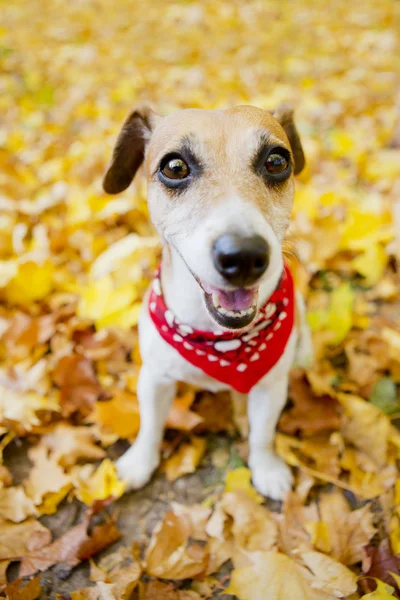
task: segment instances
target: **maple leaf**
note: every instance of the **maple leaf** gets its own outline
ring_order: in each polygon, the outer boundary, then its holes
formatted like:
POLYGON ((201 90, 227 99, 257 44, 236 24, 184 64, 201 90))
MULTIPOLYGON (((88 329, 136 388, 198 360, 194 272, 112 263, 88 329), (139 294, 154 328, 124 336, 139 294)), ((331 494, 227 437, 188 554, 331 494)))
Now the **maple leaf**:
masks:
POLYGON ((230 493, 223 495, 207 525, 206 530, 209 537, 213 538, 210 542, 210 560, 207 571, 211 573, 217 570, 223 562, 231 558, 236 568, 251 563, 254 553, 268 551, 275 547, 277 542, 278 527, 268 510, 243 492, 230 493))
POLYGON ((79 460, 84 459, 87 461, 102 459, 105 455, 105 451, 94 443, 94 434, 92 429, 88 427, 82 427, 72 426, 66 423, 59 423, 47 434, 42 437, 39 444, 40 447, 44 447, 51 451, 52 458, 65 468, 72 466, 79 460))
POLYGON ((83 356, 76 354, 71 356, 66 356, 60 359, 53 373, 54 382, 60 387, 60 402, 64 416, 68 416, 77 410, 86 416, 91 412, 95 402, 99 397, 102 389, 97 379, 91 362, 83 356))
POLYGON ((259 504, 263 503, 264 499, 254 488, 251 483, 251 470, 245 467, 240 467, 231 471, 226 474, 225 485, 225 492, 243 492, 259 504))
MULTIPOLYGON (((374 546, 370 544, 366 545, 364 551, 365 553, 363 563, 363 573, 370 578, 377 579, 395 588, 397 594, 400 594, 400 580, 398 579, 400 575, 400 556, 393 555, 388 541, 384 539, 380 542, 379 546, 374 546)), ((369 578, 366 583, 369 583, 369 578)))
POLYGON ((154 529, 146 555, 146 573, 155 577, 176 580, 186 579, 200 574, 205 571, 208 551, 205 547, 195 542, 190 544, 190 538, 195 531, 192 519, 183 513, 176 515, 172 510, 165 515, 163 521, 154 529))
POLYGON ((35 504, 26 494, 24 490, 20 485, 12 488, 0 489, 0 515, 4 518, 17 523, 23 521, 28 517, 36 514, 35 504))
POLYGON ((55 564, 64 563, 71 569, 83 560, 106 548, 120 537, 120 533, 113 521, 95 527, 90 535, 87 532, 92 512, 88 511, 85 515, 83 521, 68 531, 58 539, 47 545, 43 545, 30 550, 23 556, 20 567, 19 576, 24 577, 30 576, 40 571, 44 571, 55 564))
POLYGON ((70 484, 71 480, 69 476, 65 474, 63 468, 59 466, 56 457, 48 455, 46 447, 38 445, 29 451, 29 457, 34 465, 30 472, 27 480, 25 480, 24 485, 27 495, 32 499, 35 505, 39 505, 42 501, 44 496, 50 492, 59 492, 60 489, 70 484))
POLYGON ((195 395, 194 391, 190 390, 185 393, 175 398, 169 413, 166 425, 167 427, 184 431, 190 431, 203 422, 203 417, 191 410, 190 409, 195 399, 195 395))
POLYGON ((327 529, 331 549, 329 553, 334 558, 344 564, 350 566, 360 561, 363 556, 363 548, 372 538, 376 534, 376 529, 373 524, 374 517, 369 504, 357 510, 351 511, 349 506, 343 495, 338 489, 330 493, 325 493, 320 496, 319 505, 321 520, 325 525, 327 529))

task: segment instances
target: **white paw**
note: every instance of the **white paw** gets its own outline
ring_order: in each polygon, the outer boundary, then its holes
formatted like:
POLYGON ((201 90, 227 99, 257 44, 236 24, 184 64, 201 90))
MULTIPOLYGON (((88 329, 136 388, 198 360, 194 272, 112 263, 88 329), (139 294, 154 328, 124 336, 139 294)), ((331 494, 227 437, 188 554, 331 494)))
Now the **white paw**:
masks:
POLYGON ((153 453, 148 449, 144 449, 135 443, 125 454, 120 457, 116 464, 118 474, 121 480, 125 481, 127 485, 127 489, 140 489, 149 482, 153 473, 160 463, 159 455, 153 453))
POLYGON ((287 493, 292 488, 293 482, 293 476, 290 467, 278 456, 274 452, 268 451, 254 453, 250 458, 249 463, 252 473, 252 478, 254 486, 263 496, 268 497, 274 500, 283 500, 287 493))

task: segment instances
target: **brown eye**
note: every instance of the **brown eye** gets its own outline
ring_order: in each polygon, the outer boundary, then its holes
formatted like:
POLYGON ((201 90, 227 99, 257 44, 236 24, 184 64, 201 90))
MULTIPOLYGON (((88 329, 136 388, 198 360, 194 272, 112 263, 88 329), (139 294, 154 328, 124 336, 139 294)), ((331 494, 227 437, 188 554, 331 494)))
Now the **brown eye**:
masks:
POLYGON ((287 158, 280 154, 276 153, 272 153, 267 157, 265 164, 266 169, 269 174, 276 175, 282 174, 288 167, 289 163, 287 158))
POLYGON ((164 176, 170 179, 183 179, 187 177, 189 173, 189 167, 183 159, 179 158, 172 158, 165 164, 161 170, 164 176))

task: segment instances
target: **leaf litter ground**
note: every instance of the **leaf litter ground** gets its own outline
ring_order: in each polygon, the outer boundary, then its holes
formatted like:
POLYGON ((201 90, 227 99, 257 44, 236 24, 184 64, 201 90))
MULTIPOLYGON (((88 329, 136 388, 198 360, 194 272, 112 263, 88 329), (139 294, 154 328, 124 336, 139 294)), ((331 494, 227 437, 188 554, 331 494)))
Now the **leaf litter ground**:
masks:
POLYGON ((388 0, 365 4, 294 2, 231 2, 145 3, 141 1, 62 3, 58 1, 16 2, 4 6, 0 34, 2 130, 0 136, 0 300, 0 595, 13 600, 53 597, 79 599, 195 600, 210 598, 327 600, 334 598, 383 600, 400 596, 400 435, 396 427, 400 412, 400 348, 399 291, 400 227, 399 180, 400 146, 398 40, 399 5, 388 0), (141 299, 160 257, 159 242, 148 220, 143 177, 124 195, 111 199, 101 192, 101 178, 120 122, 134 103, 151 102, 163 114, 180 107, 216 108, 247 103, 271 109, 281 100, 293 103, 309 164, 298 180, 292 223, 285 252, 307 301, 317 361, 307 372, 293 370, 288 404, 276 437, 276 449, 294 469, 297 485, 281 507, 267 502, 252 488, 247 460, 245 406, 232 406, 226 394, 215 396, 182 385, 168 420, 160 471, 147 489, 126 495, 113 463, 139 431, 136 385, 140 363, 136 328, 141 299))

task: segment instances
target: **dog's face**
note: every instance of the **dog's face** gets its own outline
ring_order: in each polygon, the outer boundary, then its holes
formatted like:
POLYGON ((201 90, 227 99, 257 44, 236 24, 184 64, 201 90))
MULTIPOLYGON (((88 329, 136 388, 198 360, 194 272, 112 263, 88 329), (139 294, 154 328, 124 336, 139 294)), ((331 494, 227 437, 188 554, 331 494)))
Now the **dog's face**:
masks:
POLYGON ((294 174, 300 172, 304 165, 304 157, 299 138, 293 122, 291 110, 282 105, 274 114, 247 105, 224 111, 186 109, 166 117, 160 117, 148 109, 135 110, 125 122, 115 147, 112 161, 104 179, 104 190, 117 194, 128 187, 144 157, 148 184, 148 199, 151 218, 163 239, 176 249, 203 290, 207 308, 212 318, 223 327, 236 330, 246 327, 256 318, 258 291, 261 282, 280 273, 282 269, 282 243, 289 221, 294 194, 294 174))

